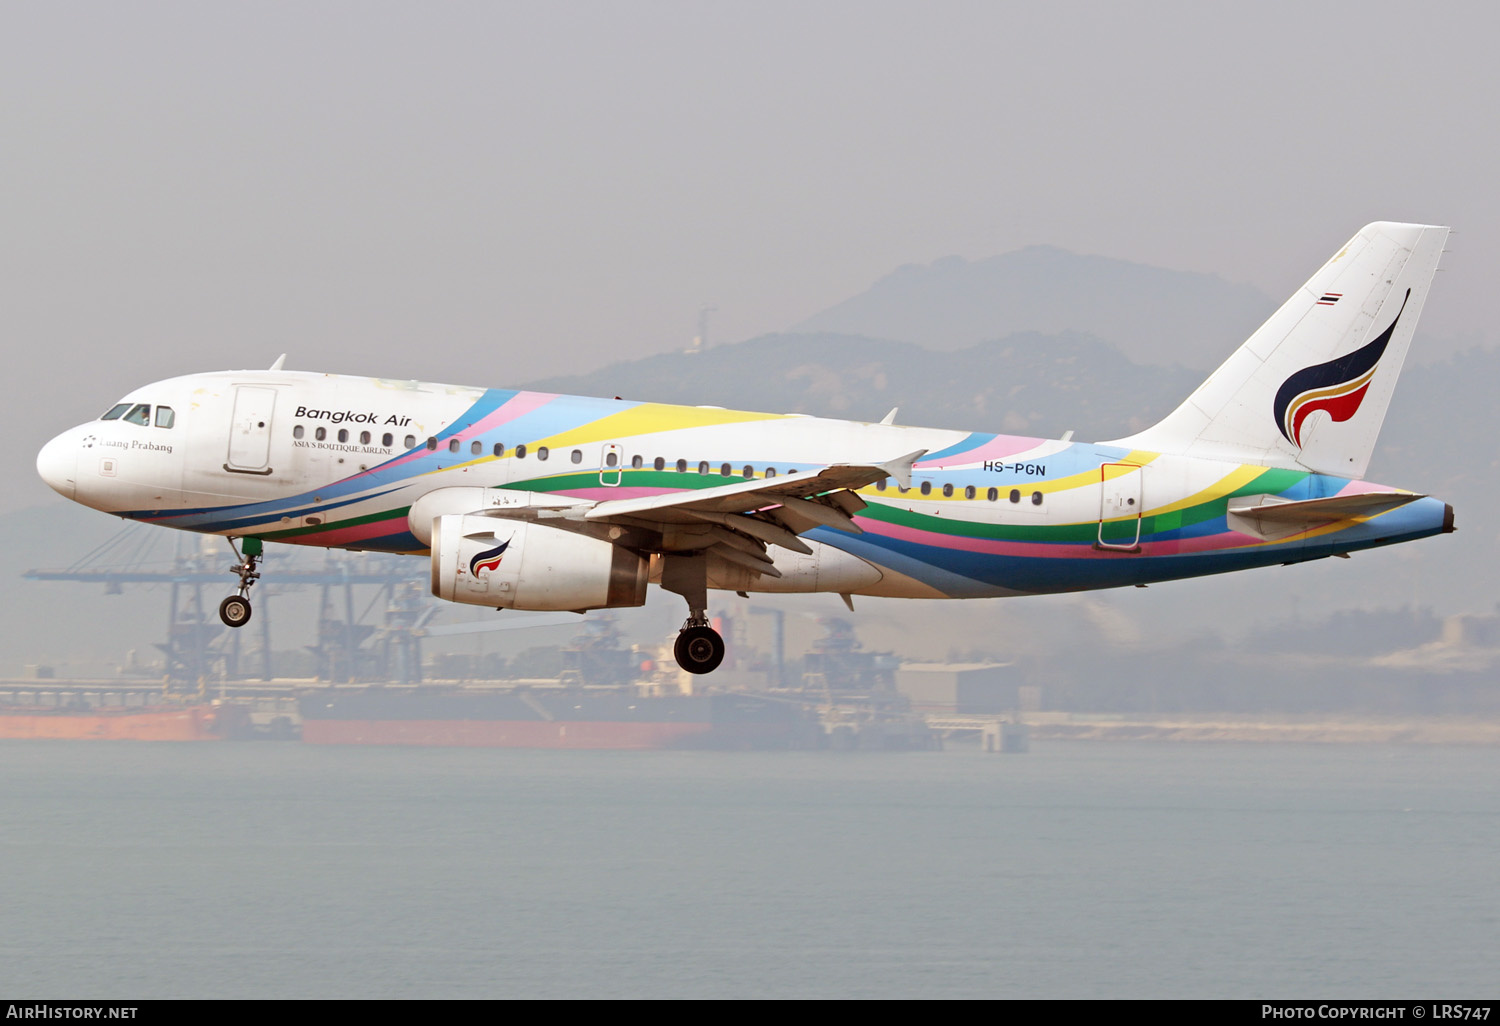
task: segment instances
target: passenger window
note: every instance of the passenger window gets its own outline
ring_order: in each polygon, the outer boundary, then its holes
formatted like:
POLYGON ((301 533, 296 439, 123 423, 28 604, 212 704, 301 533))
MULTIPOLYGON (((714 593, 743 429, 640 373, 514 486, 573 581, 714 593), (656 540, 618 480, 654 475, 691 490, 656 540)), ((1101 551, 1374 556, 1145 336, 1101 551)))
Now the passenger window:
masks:
POLYGON ((294 439, 303 439, 305 432, 304 426, 300 424, 294 426, 293 433, 294 439))
POLYGON ((923 481, 920 486, 920 493, 925 496, 931 493, 932 486, 930 481, 923 481))
POLYGON ((710 464, 706 461, 701 461, 698 466, 698 473, 701 475, 707 475, 710 471, 710 464))
POLYGON ((482 442, 478 440, 473 440, 470 449, 471 455, 477 456, 482 454, 483 448, 482 442))
POLYGON ((754 474, 753 466, 745 465, 742 472, 742 477, 748 479, 753 478, 754 474))
POLYGON ((988 489, 987 494, 987 500, 990 502, 994 502, 998 501, 999 494, 998 489, 993 487, 988 489))
POLYGON ((319 441, 325 440, 327 436, 326 428, 320 426, 315 429, 315 439, 319 441))
POLYGON ((663 457, 657 456, 653 462, 653 468, 658 471, 664 470, 665 465, 665 461, 663 457))
POLYGON ((385 433, 382 437, 382 446, 388 448, 393 447, 394 438, 391 433, 385 433))
POLYGON ((437 439, 431 436, 427 439, 426 448, 430 451, 435 451, 437 448, 437 439))
POLYGON ((976 490, 974 486, 966 486, 964 494, 965 499, 970 500, 974 499, 976 496, 976 490))
POLYGON ((678 459, 675 464, 677 472, 684 473, 687 471, 687 463, 685 459, 678 459))
POLYGON ((122 418, 127 422, 136 424, 142 426, 148 426, 150 418, 150 408, 149 404, 137 404, 122 418))
POLYGON ((343 443, 347 443, 349 438, 349 433, 347 429, 340 429, 338 432, 338 442, 343 443))
POLYGON ((127 403, 121 403, 116 405, 106 412, 100 419, 103 420, 112 420, 119 419, 132 404, 127 403))
POLYGON ((631 465, 632 469, 641 469, 645 463, 642 455, 633 455, 631 461, 631 465))
POLYGON ((360 435, 360 444, 367 445, 371 442, 371 433, 368 431, 362 431, 360 435))
POLYGON ((875 483, 876 490, 882 492, 886 491, 886 481, 883 479, 875 483))
POLYGON ((174 426, 175 418, 174 412, 172 408, 164 406, 158 406, 156 410, 155 423, 157 427, 169 429, 174 426))
POLYGON ((726 463, 721 465, 720 471, 720 475, 726 477, 730 476, 732 473, 732 468, 730 464, 726 463))
POLYGON ((952 497, 954 490, 952 483, 945 483, 942 488, 942 493, 944 497, 952 497))
POLYGON ((495 443, 492 450, 493 455, 497 458, 504 456, 504 447, 502 443, 495 443))
POLYGON ((522 444, 516 447, 514 453, 516 459, 524 459, 526 455, 527 451, 526 445, 522 444))
MULTIPOLYGON (((612 469, 618 466, 619 457, 617 452, 611 450, 606 452, 604 462, 605 466, 612 469)), ((578 462, 577 457, 574 462, 578 462)))
POLYGON ((545 446, 542 446, 537 448, 537 459, 545 461, 548 457, 550 452, 549 448, 545 446))
POLYGON ((460 448, 460 440, 456 437, 449 440, 448 449, 450 453, 457 454, 460 448))
POLYGON ((1038 506, 1043 505, 1043 492, 1038 491, 1033 492, 1031 500, 1033 505, 1038 506))
POLYGON ((767 479, 775 478, 777 475, 776 468, 768 467, 765 472, 764 477, 767 479))
MULTIPOLYGON (((571 451, 570 459, 572 463, 577 464, 581 463, 582 459, 582 455, 581 450, 575 449, 571 451)), ((609 456, 613 456, 612 452, 609 456)))
POLYGON ((1009 498, 1010 502, 1015 503, 1019 503, 1021 500, 1021 492, 1017 489, 1013 489, 1010 493, 1009 498))

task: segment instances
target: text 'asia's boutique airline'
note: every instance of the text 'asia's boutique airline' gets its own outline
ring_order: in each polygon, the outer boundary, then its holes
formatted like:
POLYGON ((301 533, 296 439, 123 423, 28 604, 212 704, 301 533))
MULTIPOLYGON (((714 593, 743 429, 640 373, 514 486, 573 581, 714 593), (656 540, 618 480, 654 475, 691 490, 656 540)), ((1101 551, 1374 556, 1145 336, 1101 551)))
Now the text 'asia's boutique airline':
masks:
POLYGON ((1453 530, 1453 510, 1439 500, 1362 480, 1447 236, 1444 227, 1378 222, 1365 227, 1164 421, 1128 438, 1098 444, 870 423, 281 370, 199 373, 140 387, 93 421, 64 432, 41 449, 37 469, 50 486, 72 500, 123 518, 239 539, 239 589, 220 606, 225 624, 244 625, 264 541, 429 555, 433 593, 447 600, 495 608, 578 611, 642 605, 651 582, 685 598, 689 613, 674 650, 683 669, 704 674, 720 664, 725 645, 707 619, 708 589, 926 598, 992 597, 1120 587, 1328 557, 1453 530))

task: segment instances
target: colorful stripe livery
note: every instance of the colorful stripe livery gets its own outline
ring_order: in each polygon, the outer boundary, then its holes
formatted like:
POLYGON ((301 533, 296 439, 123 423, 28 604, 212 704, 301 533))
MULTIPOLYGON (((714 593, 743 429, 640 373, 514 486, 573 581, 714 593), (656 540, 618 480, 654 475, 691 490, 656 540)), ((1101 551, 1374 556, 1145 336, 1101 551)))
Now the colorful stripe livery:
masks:
POLYGON ((577 610, 642 603, 650 580, 686 598, 690 617, 679 640, 678 660, 695 673, 716 667, 724 649, 705 619, 706 589, 967 598, 1118 587, 1320 558, 1451 531, 1454 512, 1441 501, 1361 481, 1447 234, 1442 227, 1382 223, 1367 225, 1170 416, 1136 436, 1098 444, 730 410, 283 371, 211 373, 163 381, 129 394, 100 419, 59 435, 37 457, 40 475, 67 498, 123 517, 192 531, 346 549, 430 554, 435 594, 492 607, 577 610))

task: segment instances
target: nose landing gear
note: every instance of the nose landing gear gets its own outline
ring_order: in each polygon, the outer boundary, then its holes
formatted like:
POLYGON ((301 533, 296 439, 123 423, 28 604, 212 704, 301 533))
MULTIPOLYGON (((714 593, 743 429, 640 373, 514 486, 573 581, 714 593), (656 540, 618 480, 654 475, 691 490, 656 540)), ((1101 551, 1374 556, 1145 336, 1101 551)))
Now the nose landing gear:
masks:
MULTIPOLYGON (((229 569, 238 575, 240 584, 237 593, 224 599, 219 608, 219 614, 223 623, 232 628, 240 628, 251 619, 252 607, 248 598, 249 590, 261 575, 257 569, 263 554, 263 542, 257 537, 248 537, 243 540, 243 556, 238 564, 229 569)), ((234 541, 231 537, 230 544, 234 549, 234 541)))

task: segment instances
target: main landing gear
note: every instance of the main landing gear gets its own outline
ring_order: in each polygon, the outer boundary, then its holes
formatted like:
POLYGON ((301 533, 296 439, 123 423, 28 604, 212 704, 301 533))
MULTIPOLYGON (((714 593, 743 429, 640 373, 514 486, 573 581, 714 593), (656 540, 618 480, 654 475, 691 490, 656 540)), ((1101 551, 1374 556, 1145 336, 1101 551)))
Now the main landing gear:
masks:
MULTIPOLYGON (((248 598, 249 590, 261 575, 257 568, 263 553, 263 542, 257 537, 248 537, 243 540, 243 556, 238 564, 230 568, 239 578, 240 585, 237 593, 224 599, 219 608, 219 614, 223 623, 232 628, 242 627, 251 619, 252 608, 248 598)), ((230 538, 232 549, 235 543, 230 538)))
POLYGON ((720 634, 711 627, 706 614, 707 568, 706 556, 699 552, 688 554, 669 553, 664 560, 661 582, 664 589, 680 595, 686 600, 690 612, 674 644, 674 656, 681 669, 694 674, 706 674, 717 668, 725 657, 725 644, 720 634))
POLYGON ((725 644, 721 635, 710 626, 702 611, 695 611, 684 624, 674 644, 674 656, 681 669, 694 674, 706 674, 717 668, 725 656, 725 644))

